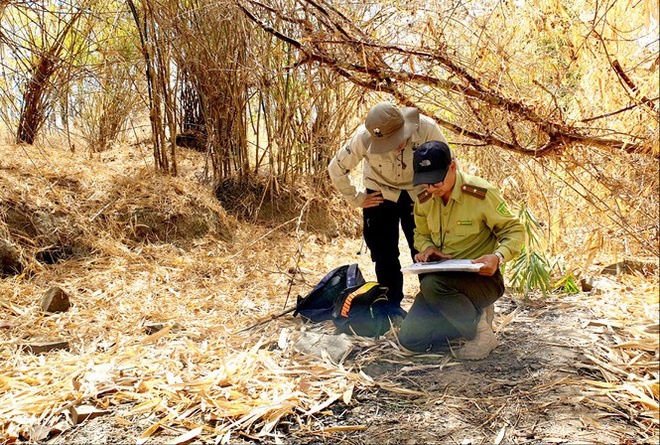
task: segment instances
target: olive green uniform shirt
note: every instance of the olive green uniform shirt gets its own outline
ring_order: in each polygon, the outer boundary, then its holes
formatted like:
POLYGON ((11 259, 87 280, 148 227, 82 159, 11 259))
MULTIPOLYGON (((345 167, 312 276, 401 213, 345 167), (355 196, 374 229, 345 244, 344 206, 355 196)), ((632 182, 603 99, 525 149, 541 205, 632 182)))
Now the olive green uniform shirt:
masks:
POLYGON ((414 240, 415 247, 420 253, 434 244, 444 253, 456 259, 474 259, 486 254, 501 253, 506 261, 510 260, 520 253, 524 237, 524 229, 516 216, 512 215, 497 189, 492 185, 483 179, 457 171, 455 184, 446 206, 441 197, 432 197, 421 203, 418 195, 415 201, 414 213, 416 226, 414 240))

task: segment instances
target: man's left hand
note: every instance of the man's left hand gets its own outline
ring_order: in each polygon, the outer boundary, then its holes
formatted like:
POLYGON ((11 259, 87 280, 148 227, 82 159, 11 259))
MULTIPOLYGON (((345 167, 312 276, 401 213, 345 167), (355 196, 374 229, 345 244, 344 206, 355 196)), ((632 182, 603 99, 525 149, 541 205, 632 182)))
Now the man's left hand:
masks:
POLYGON ((481 263, 485 264, 479 269, 479 275, 489 276, 493 276, 497 270, 499 261, 498 257, 494 254, 487 254, 475 259, 471 260, 472 263, 481 263))

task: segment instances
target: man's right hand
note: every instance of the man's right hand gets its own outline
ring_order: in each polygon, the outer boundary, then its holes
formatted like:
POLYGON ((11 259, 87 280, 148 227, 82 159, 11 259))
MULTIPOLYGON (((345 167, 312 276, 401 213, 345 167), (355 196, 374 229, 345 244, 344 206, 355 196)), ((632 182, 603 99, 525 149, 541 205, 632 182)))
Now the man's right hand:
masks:
POLYGON ((441 251, 435 246, 429 246, 425 251, 415 254, 415 262, 425 262, 442 260, 447 259, 451 259, 453 256, 445 254, 441 251))
POLYGON ((365 208, 376 207, 384 202, 384 198, 382 197, 382 193, 379 191, 375 191, 377 192, 370 193, 366 195, 365 199, 360 207, 365 208))

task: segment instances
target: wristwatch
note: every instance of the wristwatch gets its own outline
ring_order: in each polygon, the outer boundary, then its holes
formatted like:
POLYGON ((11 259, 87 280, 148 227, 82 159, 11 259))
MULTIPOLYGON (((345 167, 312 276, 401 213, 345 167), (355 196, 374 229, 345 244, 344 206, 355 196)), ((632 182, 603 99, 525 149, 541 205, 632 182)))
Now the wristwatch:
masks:
POLYGON ((504 258, 503 254, 498 251, 494 252, 498 259, 498 268, 501 268, 504 264, 504 258))

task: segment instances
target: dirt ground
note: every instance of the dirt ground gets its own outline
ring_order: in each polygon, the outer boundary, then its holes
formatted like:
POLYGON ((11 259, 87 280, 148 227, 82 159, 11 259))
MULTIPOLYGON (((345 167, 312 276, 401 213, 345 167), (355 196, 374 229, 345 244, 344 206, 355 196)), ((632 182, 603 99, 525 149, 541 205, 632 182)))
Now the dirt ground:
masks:
MULTIPOLYGON (((419 397, 404 397, 383 391, 362 394, 363 404, 342 414, 344 422, 365 424, 365 431, 345 437, 349 443, 411 444, 432 443, 626 443, 641 440, 634 427, 586 402, 578 383, 580 377, 595 372, 583 365, 582 349, 590 345, 590 333, 581 329, 579 321, 589 315, 579 309, 569 314, 558 304, 549 304, 539 316, 539 307, 523 306, 515 319, 499 336, 500 345, 488 359, 476 362, 458 362, 448 356, 414 358, 402 363, 374 362, 365 367, 365 372, 378 381, 387 381, 401 387, 426 393, 419 397)), ((520 307, 508 297, 499 301, 500 316, 508 314, 520 307)), ((301 443, 313 443, 301 439, 301 443)))

